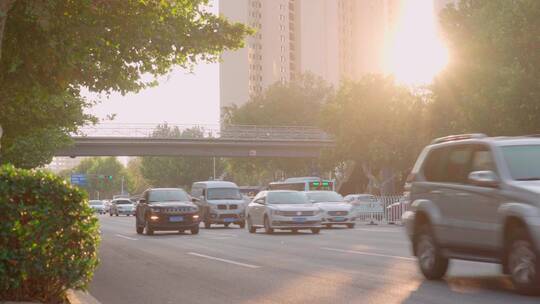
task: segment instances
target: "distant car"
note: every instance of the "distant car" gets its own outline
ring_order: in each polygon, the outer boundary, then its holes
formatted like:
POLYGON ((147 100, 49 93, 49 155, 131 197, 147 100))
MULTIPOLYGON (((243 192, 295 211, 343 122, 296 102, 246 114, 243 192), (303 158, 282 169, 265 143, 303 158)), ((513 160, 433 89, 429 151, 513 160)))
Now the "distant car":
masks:
POLYGON ((104 214, 105 212, 105 207, 103 201, 99 200, 90 200, 89 202, 90 206, 94 211, 95 213, 104 214))
POLYGON ((422 151, 407 180, 404 190, 409 191, 411 204, 402 218, 411 241, 414 255, 418 258, 420 269, 426 278, 433 280, 442 278, 446 272, 451 258, 502 264, 502 271, 509 275, 518 292, 526 294, 540 294, 540 139, 535 136, 511 137, 488 137, 482 134, 463 134, 436 139, 422 151))
POLYGON ((309 191, 305 192, 308 198, 313 204, 321 209, 324 213, 322 217, 322 224, 327 227, 331 227, 334 225, 344 225, 348 228, 354 228, 355 224, 355 217, 353 213, 352 206, 350 203, 345 202, 343 197, 335 191, 309 191))
POLYGON ((190 201, 190 197, 183 189, 177 188, 153 188, 145 191, 142 196, 137 205, 136 212, 136 232, 141 235, 144 231, 148 235, 152 235, 156 231, 160 230, 167 231, 176 231, 183 232, 190 229, 191 234, 198 234, 200 221, 199 214, 199 209, 195 204, 190 201))
POLYGON ((111 201, 109 200, 103 200, 104 207, 104 211, 105 213, 109 213, 111 204, 111 201))
POLYGON ((246 212, 248 229, 250 233, 255 233, 258 228, 264 228, 267 234, 272 234, 275 229, 288 230, 295 232, 301 229, 307 229, 316 234, 320 232, 322 212, 318 207, 310 203, 305 193, 296 191, 279 190, 273 191, 261 191, 248 206, 246 212))
POLYGON ((194 202, 201 211, 201 218, 204 223, 204 227, 208 229, 213 224, 222 224, 228 227, 231 223, 236 224, 243 228, 245 227, 245 209, 248 203, 241 194, 239 188, 235 183, 224 181, 202 181, 193 183, 191 192, 194 202))
POLYGON ((114 199, 111 203, 109 211, 109 215, 111 216, 116 215, 114 216, 124 215, 128 216, 136 214, 135 213, 134 202, 128 199, 122 198, 118 199, 114 199))

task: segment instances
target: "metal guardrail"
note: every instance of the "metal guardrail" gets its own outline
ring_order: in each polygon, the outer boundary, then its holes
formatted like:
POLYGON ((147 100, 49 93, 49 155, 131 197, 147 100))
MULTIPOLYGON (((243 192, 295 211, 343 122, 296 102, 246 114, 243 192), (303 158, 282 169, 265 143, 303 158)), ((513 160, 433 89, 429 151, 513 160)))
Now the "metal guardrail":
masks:
POLYGON ((404 196, 398 195, 394 195, 390 196, 376 196, 377 201, 366 203, 370 205, 356 210, 355 214, 357 222, 361 222, 373 224, 401 224, 401 217, 405 211, 407 211, 409 205, 408 201, 404 199, 404 196))
MULTIPOLYGON (((248 140, 270 140, 325 141, 333 141, 330 136, 318 128, 307 126, 268 126, 246 125, 214 125, 210 124, 202 125, 174 124, 166 124, 170 128, 179 131, 181 135, 173 138, 194 138, 189 132, 184 131, 193 130, 201 133, 202 138, 213 139, 248 140)), ((171 138, 170 136, 159 136, 156 132, 156 127, 160 124, 123 124, 105 123, 96 125, 82 127, 74 136, 95 137, 122 137, 145 138, 149 137, 158 138, 171 138)))

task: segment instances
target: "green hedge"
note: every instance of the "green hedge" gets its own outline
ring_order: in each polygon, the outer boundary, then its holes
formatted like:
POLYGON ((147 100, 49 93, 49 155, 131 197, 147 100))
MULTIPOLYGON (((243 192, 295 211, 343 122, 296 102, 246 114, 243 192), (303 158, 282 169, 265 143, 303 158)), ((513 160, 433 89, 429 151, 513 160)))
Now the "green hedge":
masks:
POLYGON ((0 300, 37 301, 48 303, 60 302, 64 299, 66 290, 70 288, 85 288, 91 279, 98 262, 97 257, 97 248, 99 244, 99 236, 98 221, 88 204, 86 193, 72 186, 59 177, 45 172, 17 169, 11 166, 2 166, 0 170, 0 300))

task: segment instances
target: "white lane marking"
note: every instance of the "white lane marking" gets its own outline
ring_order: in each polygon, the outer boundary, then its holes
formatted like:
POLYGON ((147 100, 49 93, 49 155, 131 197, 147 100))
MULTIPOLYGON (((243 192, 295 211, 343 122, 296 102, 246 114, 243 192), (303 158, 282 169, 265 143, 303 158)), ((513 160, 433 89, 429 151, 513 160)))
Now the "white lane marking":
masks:
POLYGON ((226 263, 232 264, 248 268, 255 269, 262 267, 260 266, 248 264, 243 263, 230 260, 206 255, 193 252, 188 252, 187 254, 195 256, 212 260, 220 261, 226 263))
POLYGON ((397 259, 411 261, 416 261, 416 259, 415 258, 400 256, 381 254, 368 252, 352 250, 337 249, 335 248, 321 247, 321 249, 325 250, 338 252, 345 253, 350 253, 362 255, 379 257, 383 257, 397 259))
POLYGON ((137 240, 139 239, 129 237, 119 234, 114 234, 118 237, 123 238, 131 240, 137 240))

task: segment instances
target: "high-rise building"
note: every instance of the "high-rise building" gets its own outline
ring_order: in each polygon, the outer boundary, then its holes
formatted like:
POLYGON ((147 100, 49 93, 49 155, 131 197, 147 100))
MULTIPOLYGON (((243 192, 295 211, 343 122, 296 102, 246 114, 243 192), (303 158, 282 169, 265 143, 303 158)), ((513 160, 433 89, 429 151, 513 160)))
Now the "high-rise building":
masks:
POLYGON ((299 2, 294 0, 274 0, 270 1, 258 0, 221 0, 219 6, 219 12, 230 20, 244 23, 255 29, 256 33, 247 39, 246 47, 238 51, 226 52, 222 55, 222 62, 220 66, 220 93, 221 107, 226 107, 235 104, 242 104, 246 102, 250 95, 260 93, 263 89, 276 82, 288 82, 297 75, 299 66, 299 35, 298 30, 299 26, 297 17, 299 2))
POLYGON ((81 161, 85 159, 87 157, 79 157, 75 158, 67 157, 54 157, 51 163, 45 166, 45 168, 53 172, 54 173, 58 173, 64 170, 66 170, 74 168, 79 165, 81 161))

